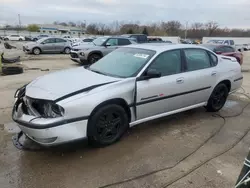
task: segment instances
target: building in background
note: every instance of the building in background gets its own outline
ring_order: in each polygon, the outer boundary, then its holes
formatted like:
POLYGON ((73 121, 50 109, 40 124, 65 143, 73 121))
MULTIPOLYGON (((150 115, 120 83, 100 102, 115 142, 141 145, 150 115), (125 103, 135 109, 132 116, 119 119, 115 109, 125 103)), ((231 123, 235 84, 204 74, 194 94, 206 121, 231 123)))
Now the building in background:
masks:
POLYGON ((66 26, 57 25, 49 24, 41 24, 39 25, 40 29, 40 33, 42 34, 57 35, 81 35, 85 34, 85 28, 74 27, 66 26))

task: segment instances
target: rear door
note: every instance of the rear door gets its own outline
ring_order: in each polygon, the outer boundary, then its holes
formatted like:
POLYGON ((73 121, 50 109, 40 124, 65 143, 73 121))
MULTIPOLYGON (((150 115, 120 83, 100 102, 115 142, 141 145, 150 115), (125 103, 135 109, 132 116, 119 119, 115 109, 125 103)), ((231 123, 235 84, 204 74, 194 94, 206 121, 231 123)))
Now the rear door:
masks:
POLYGON ((68 42, 66 40, 59 38, 55 38, 55 43, 56 41, 55 46, 55 51, 58 52, 63 52, 66 44, 68 42))
POLYGON ((185 49, 183 50, 183 54, 185 58, 185 73, 183 77, 184 82, 183 86, 186 93, 187 93, 186 97, 188 97, 188 100, 186 100, 182 103, 183 107, 203 103, 203 102, 207 102, 210 96, 217 79, 218 74, 217 69, 215 65, 212 61, 212 58, 216 58, 218 57, 209 52, 203 49, 199 49, 191 48, 189 49, 185 49))

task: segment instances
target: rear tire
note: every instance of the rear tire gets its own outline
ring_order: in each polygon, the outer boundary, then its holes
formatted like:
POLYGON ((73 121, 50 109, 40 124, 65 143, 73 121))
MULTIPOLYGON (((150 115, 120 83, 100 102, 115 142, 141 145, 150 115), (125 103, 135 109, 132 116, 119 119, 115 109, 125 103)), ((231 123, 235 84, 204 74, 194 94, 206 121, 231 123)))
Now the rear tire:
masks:
POLYGON ((223 83, 219 83, 214 89, 208 101, 208 103, 206 107, 207 111, 212 112, 216 112, 223 108, 224 104, 225 105, 228 95, 228 91, 229 93, 227 86, 223 83))
POLYGON ((97 147, 101 147, 113 144, 114 143, 120 139, 127 129, 129 124, 128 119, 128 117, 125 110, 121 106, 114 104, 109 104, 111 105, 107 105, 100 108, 90 117, 88 125, 88 137, 89 143, 93 146, 97 147))
POLYGON ((41 52, 42 51, 38 48, 34 48, 32 52, 34 53, 32 54, 39 55, 41 52))

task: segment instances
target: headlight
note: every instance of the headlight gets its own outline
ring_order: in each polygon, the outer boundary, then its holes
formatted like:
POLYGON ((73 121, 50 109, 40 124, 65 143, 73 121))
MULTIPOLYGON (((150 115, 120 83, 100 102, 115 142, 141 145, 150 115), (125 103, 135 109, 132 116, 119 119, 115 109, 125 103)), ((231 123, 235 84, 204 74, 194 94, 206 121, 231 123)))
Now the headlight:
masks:
POLYGON ((64 113, 64 109, 60 106, 51 102, 48 102, 43 105, 44 115, 46 117, 55 118, 63 115, 64 113))
POLYGON ((28 101, 29 101, 30 107, 31 109, 36 111, 36 115, 38 113, 39 116, 46 118, 54 118, 58 117, 63 116, 64 112, 64 111, 63 107, 60 106, 51 101, 44 100, 38 99, 34 99, 27 97, 28 101))

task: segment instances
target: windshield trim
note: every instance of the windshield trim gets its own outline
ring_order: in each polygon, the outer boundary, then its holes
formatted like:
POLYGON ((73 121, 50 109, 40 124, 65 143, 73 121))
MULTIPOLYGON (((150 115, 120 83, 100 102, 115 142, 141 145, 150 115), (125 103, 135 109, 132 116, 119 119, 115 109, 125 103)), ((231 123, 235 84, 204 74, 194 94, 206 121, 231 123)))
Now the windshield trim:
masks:
MULTIPOLYGON (((144 62, 146 63, 140 67, 135 73, 130 76, 125 76, 127 77, 123 76, 115 75, 109 73, 103 72, 98 73, 96 74, 100 74, 112 77, 119 78, 126 78, 137 77, 138 75, 141 71, 148 63, 157 52, 154 50, 142 48, 130 47, 121 47, 118 49, 124 48, 135 49, 144 50, 152 52, 152 56, 151 54, 148 59, 144 62)), ((91 65, 85 68, 90 71, 93 70, 93 72, 97 70, 89 68, 91 67, 91 65)))

